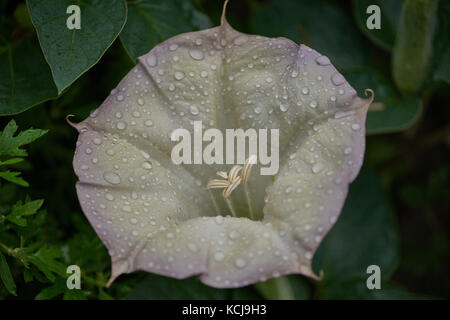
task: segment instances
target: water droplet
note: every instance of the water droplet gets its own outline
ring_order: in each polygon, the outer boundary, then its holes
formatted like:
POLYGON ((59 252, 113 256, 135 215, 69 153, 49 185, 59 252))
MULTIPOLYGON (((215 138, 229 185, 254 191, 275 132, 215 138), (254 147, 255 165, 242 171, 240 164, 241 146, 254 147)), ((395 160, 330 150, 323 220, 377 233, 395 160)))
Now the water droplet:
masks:
POLYGON ((331 96, 330 99, 331 101, 335 102, 336 100, 336 96, 331 96))
POLYGON ((124 130, 126 127, 126 123, 121 121, 117 123, 117 128, 120 130, 124 130))
POLYGON ((198 250, 198 249, 197 245, 193 243, 189 243, 188 246, 189 249, 193 252, 197 252, 198 250))
POLYGON ((343 84, 344 82, 345 84, 345 79, 340 73, 336 73, 332 75, 331 79, 334 85, 339 86, 343 84))
POLYGON ((285 104, 280 104, 280 109, 282 112, 286 112, 289 108, 289 105, 285 104))
POLYGON ((222 224, 224 219, 222 216, 216 216, 215 221, 217 224, 222 224))
POLYGON ((235 266, 238 268, 244 268, 247 264, 246 260, 242 258, 237 258, 235 261, 235 266))
POLYGON ((157 59, 155 55, 154 54, 150 54, 149 56, 148 54, 147 60, 146 58, 147 64, 151 67, 155 67, 157 64, 157 59))
POLYGON ((309 105, 311 108, 316 108, 317 106, 317 101, 316 100, 312 100, 309 105))
POLYGON ((123 117, 121 116, 123 116, 121 112, 116 112, 115 117, 119 119, 123 117))
POLYGON ((116 184, 120 184, 121 180, 120 176, 117 174, 113 172, 105 172, 103 176, 106 182, 107 181, 109 183, 116 185, 116 184))
POLYGON ((271 78, 270 76, 266 78, 266 82, 269 83, 271 83, 273 81, 272 76, 271 78))
POLYGON ((322 163, 317 163, 313 165, 312 169, 313 173, 318 173, 323 170, 324 166, 322 163))
POLYGON ((184 78, 184 76, 185 76, 183 72, 179 71, 175 72, 174 76, 176 80, 180 80, 184 78))
POLYGON ((197 106, 193 105, 191 105, 190 108, 190 113, 193 115, 197 115, 199 114, 199 110, 197 106))
POLYGON ((256 114, 260 114, 262 110, 263 109, 259 106, 257 106, 254 108, 254 111, 256 114))
POLYGON ((200 75, 202 75, 200 76, 204 78, 208 76, 208 72, 206 71, 202 71, 200 75))
POLYGON ((145 124, 145 126, 149 127, 153 125, 153 124, 152 120, 146 120, 144 124, 145 124))
POLYGON ((237 231, 231 231, 228 236, 229 236, 229 238, 234 240, 234 239, 238 238, 239 234, 237 231))
POLYGON ((214 256, 214 259, 217 261, 223 261, 224 257, 225 257, 223 253, 224 252, 216 252, 214 256))
POLYGON ((142 106, 143 104, 144 106, 144 100, 142 98, 138 98, 137 101, 138 104, 142 106))
POLYGON ((344 149, 344 154, 348 155, 349 154, 352 152, 352 148, 350 147, 348 147, 344 149))
POLYGON ((302 92, 305 96, 306 95, 309 93, 309 89, 306 87, 305 86, 302 90, 302 92))
POLYGON ((119 101, 123 101, 124 100, 124 96, 120 94, 118 95, 117 95, 116 99, 119 101))
POLYGON ((172 44, 169 46, 169 50, 171 51, 175 51, 178 47, 178 44, 172 44))
POLYGON ((321 56, 317 58, 316 61, 317 64, 323 66, 330 65, 331 63, 328 57, 326 56, 321 56))
POLYGON ((152 168, 152 164, 150 162, 146 161, 144 163, 143 161, 142 167, 147 170, 153 169, 152 168))
POLYGON ((138 118, 141 116, 140 112, 136 111, 135 111, 132 113, 133 117, 138 118))
POLYGON ((204 58, 204 54, 203 51, 196 49, 191 49, 193 50, 189 50, 189 53, 191 57, 195 60, 202 60, 204 58))
POLYGON ((351 128, 355 131, 361 130, 360 129, 360 125, 358 124, 352 124, 351 128))
POLYGON ((103 141, 99 138, 94 138, 93 143, 97 145, 100 145, 102 142, 103 141))
POLYGON ((110 193, 106 193, 105 196, 106 199, 110 201, 113 201, 115 199, 113 195, 110 193))
POLYGON ((85 151, 86 154, 91 154, 92 153, 92 149, 90 148, 86 148, 85 151))
POLYGON ((298 71, 294 70, 291 74, 291 76, 292 78, 296 78, 298 75, 298 71))

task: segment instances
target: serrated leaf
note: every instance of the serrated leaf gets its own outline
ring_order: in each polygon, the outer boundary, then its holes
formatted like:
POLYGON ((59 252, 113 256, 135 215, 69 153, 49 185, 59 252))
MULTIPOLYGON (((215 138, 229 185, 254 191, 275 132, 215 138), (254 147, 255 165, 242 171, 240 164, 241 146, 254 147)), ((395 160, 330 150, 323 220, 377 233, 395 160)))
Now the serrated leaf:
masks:
POLYGON ((132 59, 136 62, 136 58, 146 53, 157 44, 173 36, 181 33, 203 29, 212 27, 208 17, 197 10, 190 1, 178 0, 141 0, 128 3, 128 16, 126 25, 120 35, 120 38, 132 59))
POLYGON ((65 278, 66 276, 66 268, 62 263, 57 260, 61 258, 62 254, 60 249, 55 247, 50 248, 45 246, 42 247, 36 252, 28 257, 28 260, 35 266, 45 275, 47 279, 53 282, 56 278, 55 274, 65 278))
POLYGON ((126 3, 122 0, 115 0, 103 1, 87 0, 80 2, 69 0, 28 0, 27 3, 33 23, 36 29, 40 43, 46 59, 51 68, 54 81, 60 93, 91 67, 96 64, 122 30, 126 20, 126 3), (66 23, 71 14, 66 13, 67 8, 74 4, 79 5, 81 13, 81 28, 70 30, 66 23))
POLYGON ((12 210, 10 214, 6 216, 7 220, 16 224, 23 227, 27 225, 27 221, 23 217, 32 215, 36 213, 40 208, 45 200, 33 200, 35 201, 31 201, 24 203, 23 205, 21 201, 20 201, 13 205, 12 210))
POLYGON ((390 51, 393 47, 397 30, 397 22, 399 18, 401 9, 402 1, 398 0, 383 1, 379 0, 352 0, 353 8, 353 12, 356 23, 360 30, 374 43, 384 49, 390 51), (368 29, 366 24, 367 20, 371 14, 366 13, 367 8, 371 5, 377 5, 380 9, 380 29, 368 29))
POLYGON ((19 163, 23 161, 25 159, 21 158, 13 158, 9 159, 5 161, 0 161, 0 166, 5 166, 19 163))
POLYGON ((13 278, 5 257, 1 251, 0 253, 0 277, 7 290, 13 295, 17 295, 16 290, 16 285, 13 278))
POLYGON ((324 278, 320 285, 324 287, 345 279, 357 277, 362 278, 367 278, 366 270, 369 265, 378 265, 381 269, 383 280, 387 280, 397 267, 397 261, 399 253, 399 239, 393 213, 380 184, 373 172, 367 169, 363 169, 356 180, 350 186, 349 194, 341 215, 335 226, 325 238, 318 250, 313 264, 316 271, 323 270, 324 278))
POLYGON ((37 39, 33 38, 27 38, 16 43, 5 43, 0 50, 0 115, 13 115, 24 111, 34 106, 57 96, 56 88, 51 78, 51 72, 39 47, 37 39))
POLYGON ((66 285, 64 280, 63 282, 63 279, 58 279, 54 284, 50 286, 45 288, 36 295, 35 300, 48 300, 60 295, 64 293, 66 289, 66 285))
POLYGON ((14 135, 18 128, 16 123, 13 118, 5 127, 0 136, 0 156, 19 156, 23 157, 28 155, 26 150, 20 149, 21 146, 28 144, 34 141, 46 133, 47 133, 47 130, 35 129, 29 129, 21 132, 15 136, 14 135))
POLYGON ((28 187, 29 186, 28 182, 27 182, 20 177, 18 176, 22 173, 21 172, 9 171, 10 170, 6 171, 0 172, 0 178, 2 178, 6 180, 16 184, 24 187, 28 187))
POLYGON ((343 73, 348 80, 354 87, 360 96, 363 96, 366 88, 370 88, 374 90, 375 94, 374 102, 367 115, 366 128, 367 134, 388 133, 402 131, 410 127, 419 117, 422 111, 422 104, 419 98, 415 97, 405 97, 401 98, 396 95, 393 85, 375 70, 368 68, 361 69, 343 73))

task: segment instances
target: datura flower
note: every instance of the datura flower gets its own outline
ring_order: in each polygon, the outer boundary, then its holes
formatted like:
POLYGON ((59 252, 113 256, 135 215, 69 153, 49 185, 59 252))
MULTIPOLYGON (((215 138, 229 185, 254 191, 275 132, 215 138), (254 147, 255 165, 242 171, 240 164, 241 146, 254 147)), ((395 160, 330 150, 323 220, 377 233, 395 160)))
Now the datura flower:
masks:
POLYGON ((109 284, 121 274, 141 270, 176 278, 184 278, 199 274, 202 283, 219 288, 239 287, 287 274, 295 273, 318 279, 311 266, 315 251, 340 214, 350 182, 354 180, 362 164, 365 144, 365 117, 372 99, 361 99, 326 57, 303 44, 298 45, 285 38, 269 38, 241 33, 233 29, 222 16, 221 25, 211 29, 178 35, 158 45, 140 58, 138 63, 111 93, 100 107, 81 123, 72 124, 79 132, 73 167, 79 179, 76 188, 81 206, 87 218, 107 248, 112 260, 112 273, 109 284), (171 132, 182 127, 193 133, 193 121, 202 121, 203 129, 214 128, 224 131, 229 128, 279 129, 279 171, 274 175, 261 175, 258 170, 261 166, 252 154, 244 164, 175 164, 171 159, 172 148, 178 143, 171 140, 171 132))

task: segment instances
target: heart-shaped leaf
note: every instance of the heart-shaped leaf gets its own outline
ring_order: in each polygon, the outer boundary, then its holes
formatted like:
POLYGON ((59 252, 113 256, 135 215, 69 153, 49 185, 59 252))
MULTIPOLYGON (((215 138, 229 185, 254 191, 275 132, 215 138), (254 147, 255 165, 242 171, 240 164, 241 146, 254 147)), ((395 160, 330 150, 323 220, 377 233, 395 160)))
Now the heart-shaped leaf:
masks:
POLYGON ((141 0, 128 3, 128 17, 127 22, 120 36, 121 40, 128 52, 131 58, 136 62, 136 58, 146 53, 157 44, 175 35, 190 31, 194 31, 211 27, 208 17, 197 10, 190 1, 178 0, 141 0))
POLYGON ((96 64, 121 31, 126 21, 126 5, 124 0, 115 0, 103 1, 87 0, 80 2, 69 0, 28 0, 27 3, 33 23, 36 29, 43 52, 52 72, 54 81, 60 93, 91 67, 96 64), (71 14, 76 12, 66 13, 69 6, 74 4, 80 7, 80 29, 69 29, 67 23, 71 14))

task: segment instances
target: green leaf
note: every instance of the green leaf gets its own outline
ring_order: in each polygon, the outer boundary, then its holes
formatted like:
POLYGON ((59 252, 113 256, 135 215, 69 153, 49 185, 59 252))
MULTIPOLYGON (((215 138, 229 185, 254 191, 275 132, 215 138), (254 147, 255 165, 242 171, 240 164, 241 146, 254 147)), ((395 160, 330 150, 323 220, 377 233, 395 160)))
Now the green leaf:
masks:
POLYGON ((37 252, 29 256, 28 255, 28 260, 34 265, 45 275, 47 279, 53 282, 56 278, 55 273, 61 277, 66 277, 66 269, 64 265, 56 259, 61 259, 62 253, 60 249, 56 247, 49 248, 45 246, 40 248, 37 252))
POLYGON ((75 289, 67 289, 64 291, 63 300, 87 300, 86 294, 83 290, 75 289))
POLYGON ((28 187, 29 186, 28 182, 27 182, 20 177, 18 177, 21 173, 22 172, 8 171, 10 170, 6 171, 0 172, 0 178, 2 178, 6 180, 16 184, 24 187, 28 187))
POLYGON ((34 106, 57 96, 56 88, 51 78, 51 73, 37 42, 36 38, 27 38, 16 43, 3 43, 0 40, 0 115, 13 115, 24 111, 34 106))
POLYGON ((367 134, 390 133, 404 130, 410 127, 419 117, 422 111, 422 103, 420 99, 416 97, 412 97, 398 98, 391 83, 375 70, 368 68, 363 68, 352 71, 342 73, 351 85, 357 90, 359 96, 363 97, 366 88, 374 89, 375 95, 374 103, 369 110, 367 117, 366 126, 367 134))
POLYGON ((35 129, 29 129, 21 132, 16 136, 13 134, 17 131, 18 127, 13 118, 6 126, 0 136, 0 156, 27 156, 27 152, 19 147, 30 143, 47 133, 47 130, 35 129))
POLYGON ((216 289, 202 284, 198 279, 194 277, 182 280, 179 280, 156 275, 152 274, 135 288, 125 299, 138 300, 162 300, 166 299, 187 300, 193 299, 198 300, 218 300, 229 299, 232 290, 222 289, 216 289))
POLYGON ((289 275, 270 279, 264 282, 257 283, 253 286, 267 299, 272 300, 282 300, 307 299, 309 296, 309 291, 306 283, 304 279, 297 275, 289 275))
POLYGON ((128 16, 126 25, 120 35, 121 40, 134 62, 140 56, 146 53, 156 45, 173 36, 181 33, 200 30, 211 27, 211 23, 207 16, 196 10, 190 0, 140 0, 128 2, 128 16))
POLYGON ((335 282, 324 288, 320 297, 322 299, 346 299, 369 300, 402 300, 423 299, 427 297, 417 295, 397 285, 386 283, 381 283, 381 289, 377 289, 369 290, 366 285, 367 276, 364 278, 353 278, 335 282))
POLYGON ((435 34, 434 41, 434 69, 433 80, 442 80, 449 84, 450 84, 450 37, 448 36, 450 32, 450 21, 448 18, 450 15, 450 1, 440 1, 438 11, 438 22, 435 34))
POLYGON ((99 61, 102 56, 119 34, 126 22, 126 5, 124 0, 97 1, 93 0, 76 1, 70 0, 27 0, 28 6, 33 24, 35 26, 44 55, 51 69, 54 81, 60 93, 85 72, 99 61), (67 8, 73 4, 79 5, 81 12, 80 23, 80 29, 70 30, 67 26, 66 22, 73 13, 66 13, 67 8))
POLYGON ((397 30, 397 24, 400 14, 402 2, 401 0, 391 0, 387 1, 375 0, 352 0, 353 8, 353 12, 356 23, 360 30, 373 42, 377 45, 386 50, 391 51, 394 44, 397 30), (380 19, 381 29, 368 29, 366 24, 367 20, 371 14, 366 13, 367 8, 371 5, 376 5, 380 7, 380 19))
POLYGON ((5 161, 0 161, 0 166, 5 166, 19 163, 23 161, 25 159, 21 158, 13 158, 9 159, 5 161))
POLYGON ((363 169, 355 181, 351 184, 348 196, 342 212, 337 222, 320 246, 313 261, 313 265, 318 274, 321 269, 324 273, 324 278, 320 284, 323 288, 337 281, 342 281, 348 278, 367 278, 366 268, 371 265, 378 265, 381 269, 382 279, 388 279, 396 268, 399 255, 399 239, 393 212, 388 202, 381 186, 373 172, 367 169, 363 169))
POLYGON ((31 201, 24 203, 23 205, 21 201, 20 201, 13 205, 12 210, 10 214, 6 216, 7 220, 8 220, 22 227, 26 226, 27 225, 27 221, 22 217, 27 216, 29 216, 34 214, 39 210, 42 205, 44 201, 45 200, 33 200, 35 201, 31 201))
POLYGON ((40 292, 36 295, 35 300, 48 300, 58 296, 64 293, 66 289, 66 284, 64 280, 62 279, 58 279, 54 284, 50 286, 45 288, 40 292))
POLYGON ((399 21, 399 27, 393 52, 392 59, 392 72, 395 83, 402 93, 408 94, 417 92, 427 80, 429 68, 432 61, 433 53, 433 35, 437 13, 438 0, 404 0, 399 21))
POLYGON ((0 277, 7 290, 13 295, 17 295, 16 290, 16 285, 13 278, 6 260, 6 259, 1 251, 0 254, 0 277))
POLYGON ((273 37, 285 36, 297 43, 302 43, 313 48, 322 54, 327 55, 335 66, 340 69, 359 67, 365 65, 367 61, 367 47, 362 36, 353 23, 352 16, 336 3, 330 1, 320 0, 313 1, 307 0, 272 0, 265 4, 253 6, 250 23, 252 28, 252 33, 273 37))

